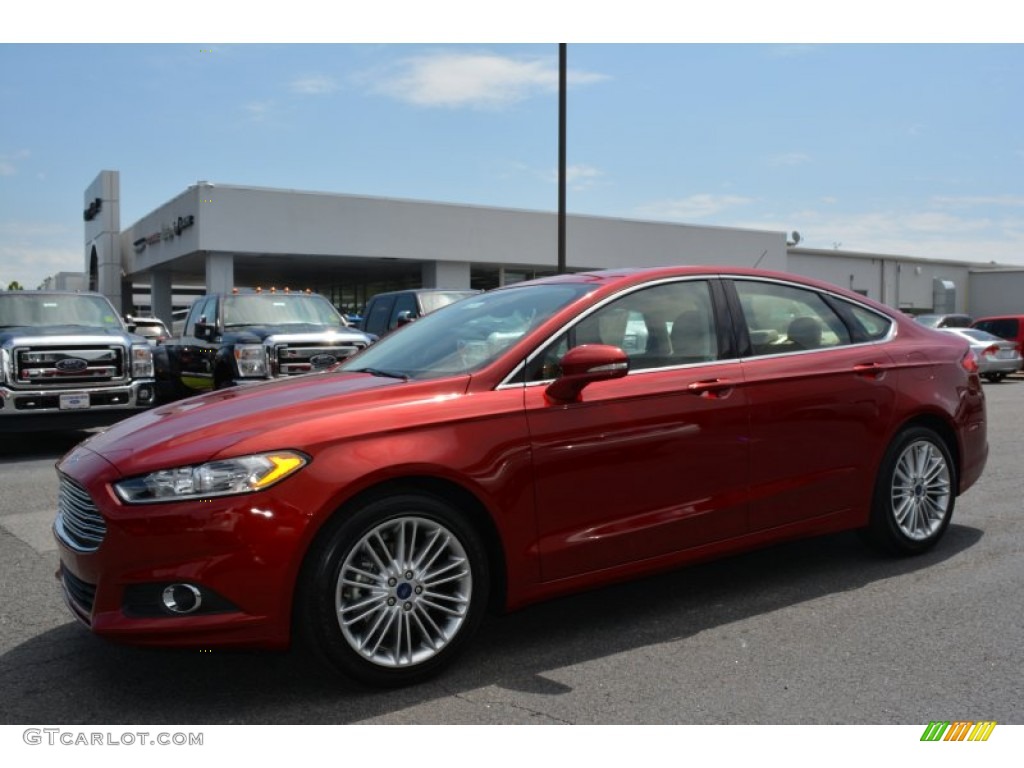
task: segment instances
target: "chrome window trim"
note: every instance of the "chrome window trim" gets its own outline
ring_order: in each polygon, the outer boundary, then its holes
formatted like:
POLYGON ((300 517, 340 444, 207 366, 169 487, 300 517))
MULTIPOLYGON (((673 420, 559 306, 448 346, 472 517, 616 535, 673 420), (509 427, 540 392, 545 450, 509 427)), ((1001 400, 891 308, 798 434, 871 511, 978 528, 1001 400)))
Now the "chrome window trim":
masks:
POLYGON ((495 389, 500 390, 550 385, 555 379, 519 383, 512 381, 524 367, 530 364, 543 349, 571 326, 583 320, 609 303, 639 290, 669 283, 701 281, 710 284, 711 280, 758 282, 774 284, 825 295, 885 319, 890 323, 887 333, 882 338, 808 350, 794 350, 765 355, 739 356, 735 358, 654 368, 630 369, 627 376, 689 368, 711 366, 744 361, 771 359, 786 356, 820 353, 836 350, 887 344, 896 337, 898 329, 897 318, 857 300, 828 289, 772 277, 736 274, 709 273, 702 275, 664 278, 656 281, 642 283, 608 297, 563 325, 538 345, 527 357, 520 361, 495 389))

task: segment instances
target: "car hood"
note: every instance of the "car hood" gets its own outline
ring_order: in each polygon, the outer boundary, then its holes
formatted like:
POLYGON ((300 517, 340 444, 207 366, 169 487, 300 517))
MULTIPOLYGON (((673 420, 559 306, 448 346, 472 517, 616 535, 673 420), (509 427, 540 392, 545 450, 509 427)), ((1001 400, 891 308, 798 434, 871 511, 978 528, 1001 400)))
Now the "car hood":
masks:
POLYGON ((362 373, 327 372, 226 389, 180 401, 138 414, 87 440, 81 447, 100 455, 125 475, 139 474, 167 467, 194 464, 225 456, 280 449, 310 450, 310 446, 403 425, 409 404, 435 401, 465 394, 469 376, 426 382, 405 381, 362 373), (385 412, 388 408, 396 409, 392 418, 385 412))
POLYGON ((99 337, 108 336, 117 339, 124 339, 129 335, 122 330, 109 328, 77 325, 58 325, 56 326, 6 326, 0 329, 0 344, 9 340, 25 338, 84 336, 99 337))

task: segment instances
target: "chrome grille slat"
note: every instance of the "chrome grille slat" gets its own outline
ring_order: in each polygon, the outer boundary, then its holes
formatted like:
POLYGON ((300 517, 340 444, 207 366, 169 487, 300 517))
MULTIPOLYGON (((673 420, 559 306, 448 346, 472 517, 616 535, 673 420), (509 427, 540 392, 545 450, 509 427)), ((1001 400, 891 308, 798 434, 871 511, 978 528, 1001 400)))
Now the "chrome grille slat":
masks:
POLYGON ((101 544, 106 532, 105 521, 86 490, 68 477, 61 475, 58 502, 58 510, 55 529, 61 540, 68 546, 78 551, 87 552, 95 551, 101 544))
POLYGON ((31 345, 13 349, 14 375, 12 385, 26 387, 41 387, 55 390, 68 386, 123 381, 127 375, 127 355, 125 349, 119 346, 74 346, 64 344, 57 346, 31 345))
POLYGON ((317 369, 312 363, 313 358, 323 355, 329 355, 334 357, 336 361, 341 361, 355 354, 365 348, 365 344, 352 341, 345 341, 335 344, 320 342, 306 344, 298 343, 280 344, 275 346, 275 353, 277 360, 279 372, 283 375, 290 375, 307 373, 317 369))

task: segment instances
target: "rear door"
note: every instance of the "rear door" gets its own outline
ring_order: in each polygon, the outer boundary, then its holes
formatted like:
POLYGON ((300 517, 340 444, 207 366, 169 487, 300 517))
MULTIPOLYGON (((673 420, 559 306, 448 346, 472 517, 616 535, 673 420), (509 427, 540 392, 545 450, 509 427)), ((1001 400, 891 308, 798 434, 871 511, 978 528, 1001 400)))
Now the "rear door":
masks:
POLYGON ((884 343, 892 331, 892 322, 880 314, 828 294, 776 280, 740 279, 726 283, 732 288, 737 314, 742 318, 743 374, 750 407, 750 436, 751 530, 763 530, 860 508, 870 499, 881 447, 890 429, 896 401, 898 373, 884 343))

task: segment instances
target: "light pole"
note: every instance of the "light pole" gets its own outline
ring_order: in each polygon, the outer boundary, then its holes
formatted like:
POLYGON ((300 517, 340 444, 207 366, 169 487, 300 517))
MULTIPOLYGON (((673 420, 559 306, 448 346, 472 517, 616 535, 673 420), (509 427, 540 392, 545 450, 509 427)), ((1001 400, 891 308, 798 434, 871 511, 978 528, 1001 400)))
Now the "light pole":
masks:
POLYGON ((558 217, 557 272, 561 274, 567 272, 566 263, 566 92, 567 44, 559 44, 559 136, 558 140, 559 164, 558 197, 558 217))

